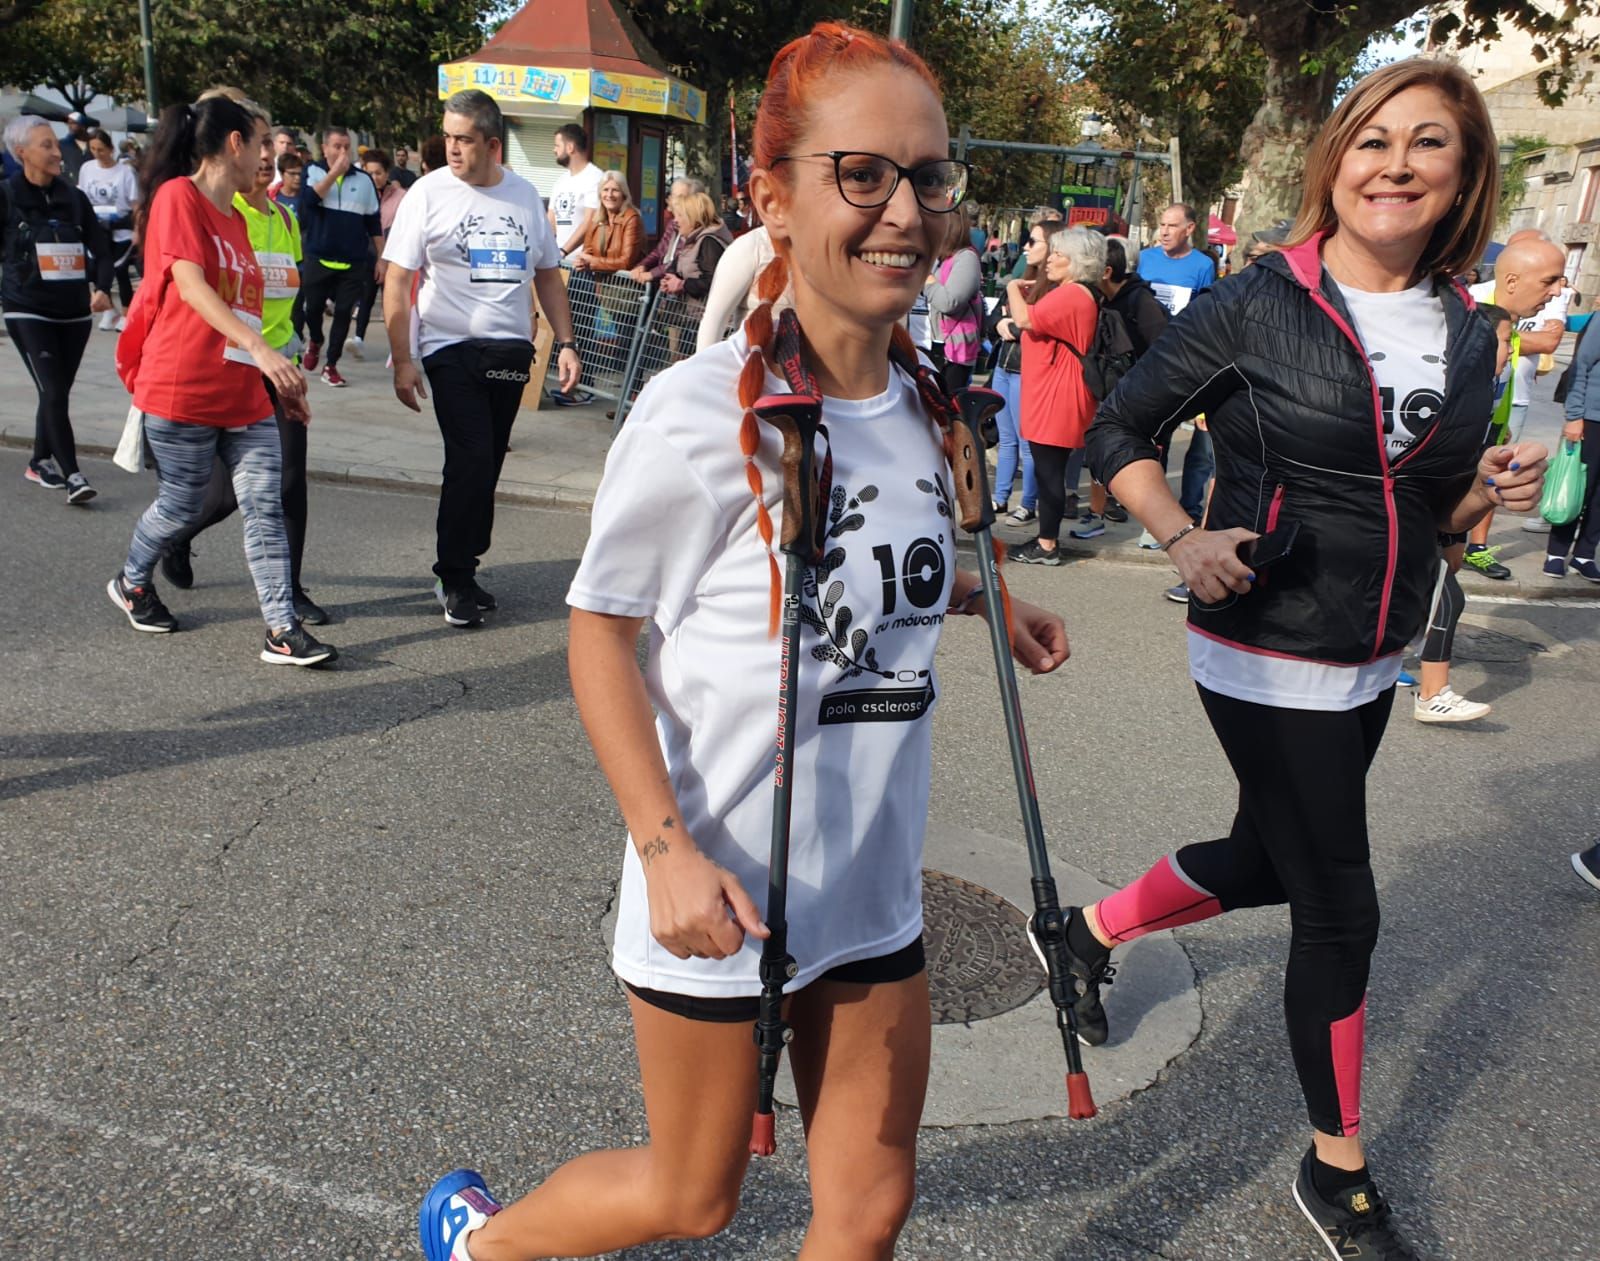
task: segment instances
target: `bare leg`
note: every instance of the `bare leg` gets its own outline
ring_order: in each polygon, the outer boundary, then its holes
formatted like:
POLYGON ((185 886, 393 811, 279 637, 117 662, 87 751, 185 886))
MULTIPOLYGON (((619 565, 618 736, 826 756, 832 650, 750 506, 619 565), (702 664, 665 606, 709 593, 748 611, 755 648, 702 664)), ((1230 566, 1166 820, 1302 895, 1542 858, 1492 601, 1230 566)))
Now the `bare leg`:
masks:
POLYGON ((799 1261, 882 1261, 894 1255, 895 1243, 914 1202, 916 1139, 926 1091, 931 1041, 931 1021, 926 972, 903 981, 870 986, 821 981, 800 992, 794 1000, 795 1039, 790 1055, 807 1134, 813 1213, 799 1261))
POLYGON ((493 1217, 467 1240, 473 1261, 532 1261, 543 1258, 597 1255, 656 1240, 708 1237, 722 1230, 734 1216, 747 1163, 750 1119, 755 1093, 756 1051, 748 1023, 706 1023, 667 1013, 630 995, 650 1136, 644 1147, 591 1152, 562 1165, 540 1186, 493 1217))

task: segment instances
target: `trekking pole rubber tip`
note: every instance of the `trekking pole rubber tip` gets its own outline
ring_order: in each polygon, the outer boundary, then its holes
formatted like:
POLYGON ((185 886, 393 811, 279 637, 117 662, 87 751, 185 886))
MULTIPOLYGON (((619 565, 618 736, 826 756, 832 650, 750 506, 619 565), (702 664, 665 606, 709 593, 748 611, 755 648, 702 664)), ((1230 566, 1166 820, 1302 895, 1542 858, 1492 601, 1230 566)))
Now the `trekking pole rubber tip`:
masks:
POLYGON ((753 1115, 750 1149, 751 1154, 764 1157, 773 1155, 776 1149, 775 1140, 775 1113, 757 1113, 753 1115))
POLYGON ((1068 1073, 1066 1079, 1069 1103, 1069 1118, 1074 1119, 1089 1119, 1097 1115, 1097 1109, 1092 1098, 1089 1080, 1085 1073, 1068 1073))

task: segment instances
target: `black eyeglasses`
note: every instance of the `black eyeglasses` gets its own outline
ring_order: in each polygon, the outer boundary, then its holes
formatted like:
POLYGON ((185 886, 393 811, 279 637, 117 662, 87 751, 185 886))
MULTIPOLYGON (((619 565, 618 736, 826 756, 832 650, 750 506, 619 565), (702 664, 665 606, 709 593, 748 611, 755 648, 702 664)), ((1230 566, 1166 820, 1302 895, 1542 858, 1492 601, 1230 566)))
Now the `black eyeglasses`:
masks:
POLYGON ((858 208, 869 209, 883 206, 891 200, 902 178, 909 179, 917 202, 924 210, 935 213, 948 213, 955 210, 965 198, 970 177, 970 165, 963 161, 944 159, 923 163, 913 168, 903 167, 886 157, 872 153, 836 150, 823 153, 782 156, 774 159, 773 165, 805 158, 830 159, 834 165, 837 188, 846 202, 858 208))

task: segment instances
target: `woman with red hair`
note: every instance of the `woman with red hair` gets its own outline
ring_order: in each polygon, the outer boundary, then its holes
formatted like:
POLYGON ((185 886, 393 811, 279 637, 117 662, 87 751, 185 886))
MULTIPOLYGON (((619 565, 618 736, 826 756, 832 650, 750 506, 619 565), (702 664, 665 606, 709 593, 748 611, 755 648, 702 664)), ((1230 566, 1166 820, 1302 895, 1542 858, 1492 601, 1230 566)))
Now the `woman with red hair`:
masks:
MULTIPOLYGON (((927 1079, 931 1019, 921 940, 921 853, 929 793, 935 650, 945 613, 970 608, 979 578, 956 570, 945 408, 930 368, 916 378, 890 362, 912 349, 898 325, 912 305, 966 187, 966 165, 948 159, 948 129, 934 78, 913 52, 864 31, 825 23, 777 54, 755 126, 750 192, 776 252, 744 330, 658 375, 644 391, 608 459, 586 552, 571 589, 570 665, 576 701, 629 830, 612 965, 629 992, 650 1135, 647 1145, 581 1155, 503 1211, 477 1174, 459 1169, 431 1189, 419 1220, 428 1261, 505 1261, 605 1253, 656 1240, 712 1236, 733 1218, 747 1164, 757 1076, 756 1017, 764 911, 749 891, 766 889, 780 646, 771 634, 776 568, 770 542, 781 507, 780 441, 750 410, 761 395, 802 390, 820 396, 832 477, 825 555, 805 584, 799 703, 793 717, 794 810, 786 926, 798 970, 784 988, 814 1205, 801 1256, 807 1261, 889 1258, 914 1198, 916 1137, 927 1079), (651 622, 646 675, 636 666, 637 637, 651 622), (774 321, 771 303, 792 283, 793 310, 774 321)), ((1061 620, 1018 601, 1012 608, 1017 658, 1037 673, 1056 669, 1068 654, 1061 620)))

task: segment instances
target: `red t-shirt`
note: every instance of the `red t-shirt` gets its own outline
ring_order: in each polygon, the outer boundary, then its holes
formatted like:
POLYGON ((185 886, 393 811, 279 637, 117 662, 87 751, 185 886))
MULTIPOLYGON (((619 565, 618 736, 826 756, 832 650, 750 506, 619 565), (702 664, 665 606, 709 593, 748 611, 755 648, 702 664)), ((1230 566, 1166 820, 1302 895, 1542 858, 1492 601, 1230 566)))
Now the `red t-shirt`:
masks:
POLYGON ((1066 282, 1051 291, 1029 308, 1031 328, 1023 332, 1020 434, 1025 439, 1056 447, 1077 448, 1084 446, 1086 431, 1094 416, 1096 404, 1083 379, 1080 361, 1062 341, 1086 353, 1093 340, 1098 318, 1098 307, 1093 297, 1078 283, 1066 282))
POLYGON ((224 215, 185 177, 163 183, 152 204, 144 244, 146 282, 167 285, 142 350, 133 403, 141 411, 175 421, 222 427, 241 427, 274 415, 260 371, 246 351, 230 343, 181 298, 171 280, 171 264, 182 259, 201 265, 207 282, 244 322, 260 329, 264 284, 243 217, 234 211, 224 215))

